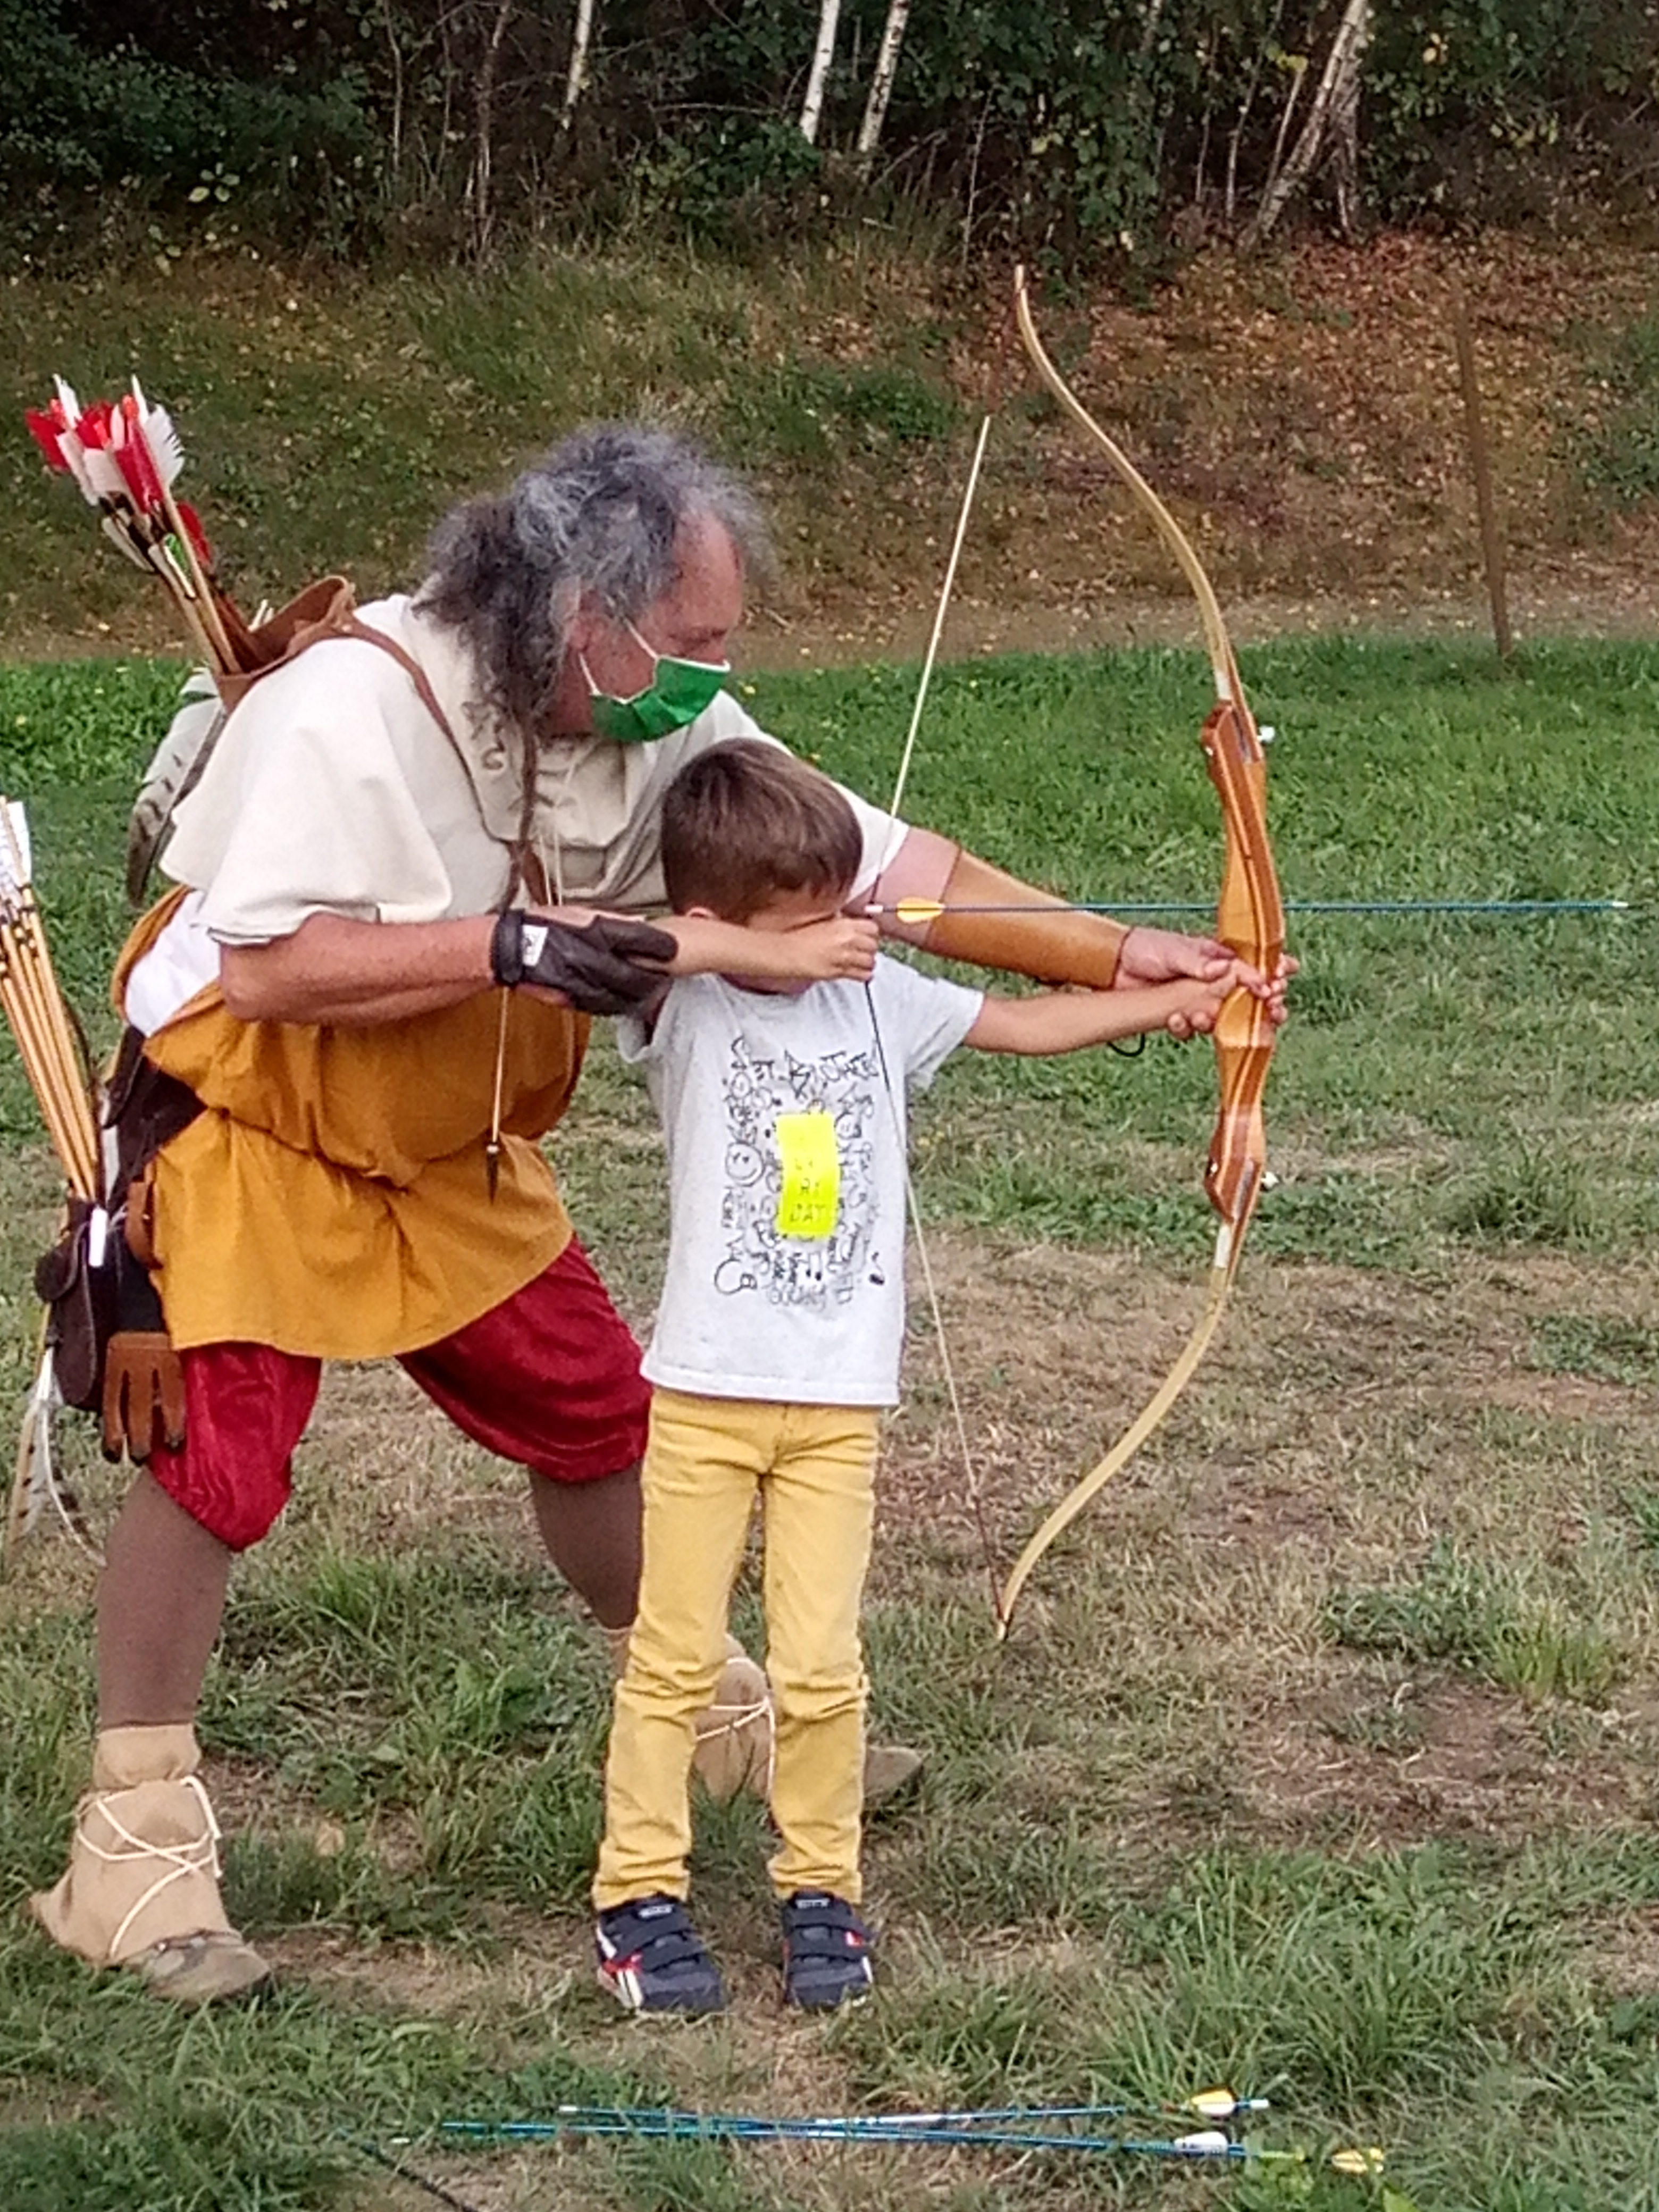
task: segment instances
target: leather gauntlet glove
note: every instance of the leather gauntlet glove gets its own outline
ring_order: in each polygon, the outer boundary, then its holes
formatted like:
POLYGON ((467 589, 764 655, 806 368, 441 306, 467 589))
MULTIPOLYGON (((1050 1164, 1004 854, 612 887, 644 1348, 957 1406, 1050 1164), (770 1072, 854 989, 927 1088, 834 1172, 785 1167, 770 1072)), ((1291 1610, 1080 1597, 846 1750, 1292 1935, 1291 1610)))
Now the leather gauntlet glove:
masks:
POLYGON ((133 1217, 125 1212, 112 1234, 110 1255, 115 1278, 113 1328, 105 1346, 101 1392, 102 1449, 106 1459, 118 1460, 124 1453, 136 1464, 143 1466, 156 1449, 179 1449, 185 1431, 185 1388, 180 1357, 170 1340, 155 1281, 137 1257, 127 1237, 133 1217))
POLYGON ((118 1460, 125 1451, 134 1463, 143 1466, 155 1449, 179 1449, 184 1442, 185 1421, 185 1382, 179 1357, 165 1331, 120 1329, 110 1339, 106 1350, 102 1400, 102 1450, 107 1459, 118 1460))
POLYGON ((532 985, 560 993, 575 1010, 592 1014, 625 1014, 637 1011, 658 993, 665 981, 663 969, 678 948, 672 935, 649 924, 599 915, 583 925, 558 921, 515 908, 500 915, 492 939, 491 964, 495 980, 504 986, 532 985))

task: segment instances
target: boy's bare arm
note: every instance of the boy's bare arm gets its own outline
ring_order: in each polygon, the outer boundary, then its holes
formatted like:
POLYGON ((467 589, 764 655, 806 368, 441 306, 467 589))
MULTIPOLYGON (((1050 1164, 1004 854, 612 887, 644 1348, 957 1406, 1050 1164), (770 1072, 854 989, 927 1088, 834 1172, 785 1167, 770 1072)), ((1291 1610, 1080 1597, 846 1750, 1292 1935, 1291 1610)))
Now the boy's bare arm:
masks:
POLYGON ((714 973, 769 981, 811 981, 841 980, 867 981, 873 971, 879 936, 877 922, 842 915, 801 927, 779 931, 756 928, 699 915, 666 916, 655 925, 674 936, 680 950, 666 971, 672 975, 714 973))
POLYGON ((988 995, 963 1042, 969 1048, 990 1052, 1046 1056, 1074 1051, 1167 1027, 1177 1018, 1183 1026, 1179 1034, 1210 1030, 1223 1002, 1238 981, 1236 969, 1215 981, 1185 977, 1155 986, 1097 991, 1050 992, 1020 999, 988 995))

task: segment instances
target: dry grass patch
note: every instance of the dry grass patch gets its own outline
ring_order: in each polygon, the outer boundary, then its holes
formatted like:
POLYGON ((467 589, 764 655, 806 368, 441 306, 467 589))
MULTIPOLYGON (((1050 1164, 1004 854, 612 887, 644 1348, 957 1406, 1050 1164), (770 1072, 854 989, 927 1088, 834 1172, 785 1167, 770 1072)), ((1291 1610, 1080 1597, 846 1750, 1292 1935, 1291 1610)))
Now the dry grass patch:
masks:
MULTIPOLYGON (((1172 1846, 1218 1835, 1398 1844, 1447 1833, 1517 1837, 1637 1816, 1652 1800, 1659 1637, 1656 1584, 1623 1504, 1659 1449, 1659 1404, 1650 1392, 1528 1366, 1538 1321, 1559 1311, 1651 1315, 1655 1291, 1644 1270, 1578 1269, 1555 1257, 1531 1262, 1468 1261, 1433 1283, 1300 1264, 1247 1270, 1222 1341, 1158 1437, 1043 1563, 1005 1661, 1000 1695, 1031 1698, 1050 1727, 1024 1760, 1034 1801, 1093 1803, 1111 1831, 1164 1829, 1172 1846), (1513 1668, 1526 1680, 1526 1637, 1572 1632, 1579 1607, 1607 1645, 1613 1677, 1581 1730, 1562 1729, 1556 1693, 1518 1694, 1467 1672, 1481 1655, 1409 1647, 1349 1648, 1332 1626, 1334 1593, 1411 1588, 1441 1545, 1477 1563, 1509 1607, 1494 1629, 1522 1641, 1513 1668)), ((994 1546, 1003 1566, 1036 1516, 1126 1424, 1175 1355, 1194 1286, 1117 1255, 1011 1249, 942 1238, 934 1255, 994 1546)), ((955 1441, 924 1385, 889 1442, 876 1597, 890 1597, 919 1572, 972 1608, 982 1581, 955 1441)))

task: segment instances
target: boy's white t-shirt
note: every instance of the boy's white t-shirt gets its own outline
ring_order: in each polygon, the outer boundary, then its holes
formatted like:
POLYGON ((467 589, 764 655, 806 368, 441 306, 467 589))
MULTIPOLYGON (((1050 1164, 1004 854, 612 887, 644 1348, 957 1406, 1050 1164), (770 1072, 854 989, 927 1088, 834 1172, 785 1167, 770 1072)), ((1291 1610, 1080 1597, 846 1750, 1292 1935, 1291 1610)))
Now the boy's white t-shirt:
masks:
POLYGON ((653 1384, 703 1396, 879 1407, 896 1403, 904 1316, 906 1091, 926 1087, 978 1018, 983 994, 878 957, 872 983, 816 983, 797 996, 750 991, 713 975, 675 980, 650 1034, 633 1018, 617 1024, 623 1060, 642 1067, 665 1129, 670 1170, 672 1229, 664 1291, 642 1371, 653 1384), (821 1170, 832 1130, 834 1165, 827 1182, 821 1170))

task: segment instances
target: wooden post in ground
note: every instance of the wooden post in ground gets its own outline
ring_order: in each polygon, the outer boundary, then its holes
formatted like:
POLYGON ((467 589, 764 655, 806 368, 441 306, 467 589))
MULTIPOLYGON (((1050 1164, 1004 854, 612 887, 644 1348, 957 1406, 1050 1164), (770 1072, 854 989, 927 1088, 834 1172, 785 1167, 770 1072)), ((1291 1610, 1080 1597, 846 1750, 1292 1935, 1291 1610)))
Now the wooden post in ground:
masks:
POLYGON ((1504 550, 1498 523, 1474 354, 1467 306, 1461 285, 1453 283, 1452 314, 1464 405, 1467 441, 1475 491, 1495 644, 1500 659, 1506 662, 1512 657, 1514 642, 1508 614, 1504 550))

